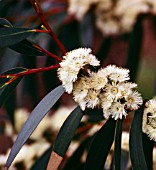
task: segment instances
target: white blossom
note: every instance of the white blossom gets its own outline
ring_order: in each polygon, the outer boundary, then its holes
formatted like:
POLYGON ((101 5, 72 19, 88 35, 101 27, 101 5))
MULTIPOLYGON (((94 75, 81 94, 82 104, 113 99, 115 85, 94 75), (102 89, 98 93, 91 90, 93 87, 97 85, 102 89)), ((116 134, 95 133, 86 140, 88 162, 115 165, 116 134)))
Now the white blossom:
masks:
POLYGON ((136 110, 138 109, 141 104, 142 106, 143 101, 141 96, 140 93, 139 93, 136 91, 132 91, 132 93, 130 93, 130 94, 126 96, 125 101, 126 99, 125 105, 126 103, 126 107, 127 109, 136 110))
POLYGON ((116 82, 122 82, 126 81, 130 79, 129 74, 129 70, 128 69, 124 69, 122 68, 116 67, 115 71, 110 74, 109 77, 110 79, 116 82))
POLYGON ((154 98, 150 100, 146 103, 146 108, 144 109, 143 118, 142 127, 142 131, 148 135, 150 139, 156 141, 156 99, 154 98))
POLYGON ((98 95, 99 95, 100 91, 94 90, 90 89, 92 90, 89 90, 87 96, 86 95, 85 100, 87 104, 87 108, 92 108, 92 109, 97 106, 100 102, 98 95))
POLYGON ((91 49, 89 48, 81 48, 74 50, 67 53, 65 54, 67 55, 63 56, 63 60, 60 64, 61 67, 58 70, 58 76, 60 80, 61 80, 64 87, 66 91, 66 92, 71 93, 73 89, 73 84, 77 79, 78 74, 81 69, 85 69, 84 68, 85 65, 98 66, 99 64, 99 62, 94 55, 91 54, 91 49))
POLYGON ((107 84, 105 88, 105 94, 106 98, 111 99, 118 100, 122 95, 123 88, 122 84, 117 83, 119 84, 112 82, 112 84, 107 84))
POLYGON ((85 65, 98 66, 99 62, 94 55, 90 54, 92 49, 80 48, 67 53, 63 58, 63 60, 60 64, 61 68, 58 69, 58 75, 63 85, 68 93, 73 92, 73 96, 74 100, 78 103, 82 110, 89 108, 101 107, 103 110, 103 115, 107 120, 110 116, 116 120, 121 119, 127 115, 127 110, 137 110, 142 104, 142 99, 141 94, 134 90, 137 86, 137 84, 129 82, 130 77, 129 74, 129 70, 124 68, 118 67, 115 65, 108 65, 107 67, 99 69, 98 71, 92 71, 85 65), (79 75, 80 70, 84 70, 80 73, 79 75))
POLYGON ((68 11, 69 14, 75 15, 78 20, 81 20, 89 9, 91 5, 98 1, 99 0, 84 0, 86 1, 82 0, 69 0, 69 4, 68 11))
POLYGON ((92 72, 90 73, 90 77, 88 78, 88 82, 91 88, 93 88, 97 90, 103 89, 108 81, 107 77, 106 76, 106 75, 103 70, 105 69, 101 69, 97 72, 92 72))
POLYGON ((113 118, 116 120, 118 119, 122 119, 124 115, 125 118, 127 114, 125 108, 125 104, 121 104, 120 102, 116 102, 112 104, 111 108, 108 109, 108 112, 112 117, 113 118))

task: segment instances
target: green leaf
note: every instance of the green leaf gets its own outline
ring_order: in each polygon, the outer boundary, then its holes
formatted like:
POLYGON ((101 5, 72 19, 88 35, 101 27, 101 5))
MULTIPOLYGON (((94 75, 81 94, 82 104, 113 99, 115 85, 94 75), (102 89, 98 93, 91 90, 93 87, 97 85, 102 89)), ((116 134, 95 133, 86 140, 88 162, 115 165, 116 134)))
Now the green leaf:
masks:
MULTIPOLYGON (((84 153, 88 148, 88 147, 93 136, 92 136, 90 137, 89 137, 85 139, 84 140, 72 155, 67 161, 67 163, 65 165, 64 170, 69 170, 78 169, 78 167, 83 166, 85 166, 81 164, 83 164, 82 160, 81 160, 84 153)), ((83 167, 82 169, 84 169, 83 167)))
POLYGON ((7 28, 0 28, 0 47, 10 46, 18 43, 25 39, 31 35, 32 35, 33 32, 35 32, 35 30, 26 28, 17 28, 9 27, 7 28))
MULTIPOLYGON (((21 80, 23 78, 21 77, 18 78, 12 82, 7 85, 3 85, 6 83, 11 79, 7 78, 1 78, 0 81, 0 87, 1 85, 0 92, 0 108, 2 105, 6 100, 10 94, 18 84, 21 80)), ((26 71, 26 68, 16 68, 9 70, 1 74, 4 75, 9 74, 13 74, 22 72, 26 71)))
POLYGON ((126 67, 130 69, 130 76, 132 81, 135 81, 138 69, 140 59, 140 55, 142 42, 143 33, 142 22, 142 17, 140 17, 137 21, 137 23, 136 23, 132 32, 129 36, 131 37, 129 37, 128 56, 127 63, 126 67))
POLYGON ((136 111, 133 119, 130 131, 130 139, 129 143, 130 151, 130 156, 132 165, 132 169, 135 170, 147 170, 147 166, 146 163, 143 149, 142 136, 142 115, 144 107, 143 105, 139 110, 136 111))
POLYGON ((47 165, 49 160, 52 149, 52 145, 46 152, 45 150, 45 153, 38 159, 37 160, 31 168, 30 170, 39 170, 42 166, 42 170, 46 170, 47 165))
POLYGON ((65 154, 68 148, 75 133, 75 132, 77 129, 82 118, 83 114, 83 112, 81 110, 79 106, 75 108, 67 118, 63 124, 58 134, 54 144, 54 149, 53 147, 54 152, 55 152, 62 157, 64 157, 65 154))
POLYGON ((62 85, 60 85, 45 96, 39 103, 32 112, 22 128, 22 129, 19 134, 12 148, 6 163, 6 168, 8 169, 15 158, 19 151, 26 141, 27 140, 38 125, 40 122, 48 112, 51 108, 63 94, 65 90, 64 89, 62 85))
POLYGON ((11 49, 18 52, 22 54, 33 56, 40 56, 45 55, 40 49, 41 47, 34 43, 29 40, 29 41, 25 39, 26 40, 24 40, 17 44, 13 45, 8 48, 12 48, 11 49))
POLYGON ((114 135, 115 131, 116 121, 113 119, 109 119, 97 133, 91 144, 88 154, 85 167, 85 170, 102 170, 104 169, 104 165, 108 154, 112 145, 114 139, 114 135))
POLYGON ((102 43, 101 44, 101 45, 97 53, 97 56, 100 61, 100 63, 104 63, 105 60, 108 54, 112 44, 112 39, 109 37, 105 38, 104 38, 102 43))
POLYGON ((154 141, 153 140, 149 140, 151 139, 146 135, 148 134, 143 133, 142 136, 143 134, 142 138, 143 136, 142 140, 143 138, 143 148, 146 162, 148 169, 148 170, 152 170, 153 168, 153 153, 154 141))
POLYGON ((114 155, 115 161, 114 159, 115 163, 115 170, 120 170, 121 168, 121 144, 122 130, 122 124, 123 120, 119 119, 120 120, 117 120, 116 130, 115 135, 115 144, 114 155))
POLYGON ((13 27, 11 23, 9 21, 4 18, 0 18, 0 27, 13 27))

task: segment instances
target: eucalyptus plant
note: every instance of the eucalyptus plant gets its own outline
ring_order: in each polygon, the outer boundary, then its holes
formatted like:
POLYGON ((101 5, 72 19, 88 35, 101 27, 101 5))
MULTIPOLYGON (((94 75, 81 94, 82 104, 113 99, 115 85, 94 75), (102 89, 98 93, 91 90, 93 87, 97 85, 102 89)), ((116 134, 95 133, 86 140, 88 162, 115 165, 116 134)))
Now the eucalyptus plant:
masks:
MULTIPOLYGON (((110 39, 109 38, 100 44, 100 48, 96 54, 92 48, 78 43, 75 47, 68 47, 70 43, 63 45, 65 34, 61 37, 52 30, 55 25, 51 26, 47 21, 39 1, 37 0, 30 0, 29 2, 35 11, 41 22, 34 28, 25 28, 12 25, 10 21, 4 18, 0 18, 0 46, 3 50, 6 47, 23 54, 27 56, 45 56, 55 61, 52 65, 39 68, 14 67, 0 74, 0 106, 3 105, 8 97, 22 79, 25 76, 53 70, 56 69, 55 79, 57 79, 57 87, 53 88, 37 105, 33 110, 16 139, 12 147, 5 166, 5 170, 9 169, 17 154, 44 117, 61 97, 65 93, 70 94, 77 105, 64 122, 60 129, 52 147, 52 149, 48 150, 34 166, 31 170, 40 169, 54 170, 58 169, 81 123, 82 118, 86 115, 90 116, 91 111, 103 116, 100 120, 95 123, 99 124, 103 120, 105 120, 100 129, 93 135, 83 140, 88 144, 82 149, 87 149, 87 156, 82 169, 89 170, 103 170, 108 155, 114 141, 114 151, 112 165, 115 170, 120 170, 122 166, 121 146, 122 132, 122 125, 128 114, 134 113, 134 117, 131 124, 130 133, 129 145, 131 165, 133 170, 146 170, 152 168, 152 150, 147 146, 152 144, 150 140, 156 140, 155 133, 155 121, 156 103, 155 98, 148 101, 144 99, 137 89, 138 85, 134 82, 138 67, 140 50, 139 49, 142 37, 142 18, 138 18, 138 20, 134 27, 133 31, 128 29, 131 33, 127 35, 129 39, 129 46, 127 63, 124 68, 113 63, 109 65, 105 66, 104 61, 107 55, 107 50, 110 39), (46 34, 53 40, 52 45, 58 49, 57 54, 40 46, 37 42, 32 41, 31 37, 38 37, 42 34, 46 34), (143 131, 151 138, 149 139, 144 136, 143 131), (133 38, 137 36, 136 42, 133 38), (42 165, 40 166, 41 161, 42 165)), ((68 22, 73 19, 72 16, 66 16, 63 27, 68 27, 68 22)), ((80 15, 79 11, 77 11, 79 20, 85 14, 80 15)), ((68 39, 71 36, 68 29, 68 39)), ((59 9, 63 10, 61 4, 59 9)), ((105 27, 103 33, 107 32, 105 27)), ((101 15, 99 9, 98 16, 101 15)), ((122 33, 125 31, 122 27, 122 33)), ((71 11, 72 6, 69 7, 71 11)), ((58 3, 62 3, 60 0, 58 3)), ((99 22, 97 20, 99 28, 99 22)))

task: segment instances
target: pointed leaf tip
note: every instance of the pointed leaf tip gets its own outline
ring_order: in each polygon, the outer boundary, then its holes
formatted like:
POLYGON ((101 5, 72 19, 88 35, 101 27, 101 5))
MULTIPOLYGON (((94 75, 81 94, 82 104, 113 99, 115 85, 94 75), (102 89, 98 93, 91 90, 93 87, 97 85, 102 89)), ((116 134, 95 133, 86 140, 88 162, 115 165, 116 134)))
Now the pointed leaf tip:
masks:
POLYGON ((43 98, 35 108, 32 112, 22 128, 22 129, 18 135, 16 140, 11 150, 7 160, 6 167, 8 167, 9 168, 16 156, 26 141, 30 136, 32 133, 36 128, 40 122, 52 107, 58 100, 63 94, 65 90, 64 89, 62 85, 60 85, 54 89, 43 98))

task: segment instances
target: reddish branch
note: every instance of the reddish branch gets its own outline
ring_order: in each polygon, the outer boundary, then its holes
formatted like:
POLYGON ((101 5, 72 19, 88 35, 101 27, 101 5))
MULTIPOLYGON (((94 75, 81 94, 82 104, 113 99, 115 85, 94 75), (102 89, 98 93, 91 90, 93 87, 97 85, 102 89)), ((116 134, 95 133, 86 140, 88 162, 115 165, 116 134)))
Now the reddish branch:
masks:
POLYGON ((46 29, 47 32, 54 40, 64 55, 66 54, 66 50, 62 43, 60 41, 57 37, 53 32, 47 21, 46 21, 41 9, 40 5, 38 1, 39 0, 30 0, 30 2, 34 8, 40 19, 43 25, 46 29))
POLYGON ((61 58, 54 54, 44 49, 36 44, 33 44, 33 46, 34 46, 42 52, 48 56, 49 56, 55 59, 59 62, 63 61, 62 60, 61 58))
POLYGON ((9 78, 11 79, 7 82, 7 85, 9 81, 10 84, 10 80, 12 82, 13 81, 19 77, 27 75, 32 74, 38 73, 51 70, 54 69, 58 68, 61 66, 58 64, 54 65, 52 65, 48 67, 39 68, 35 69, 27 69, 24 71, 19 73, 13 74, 0 75, 0 78, 8 78, 9 80, 9 78))

